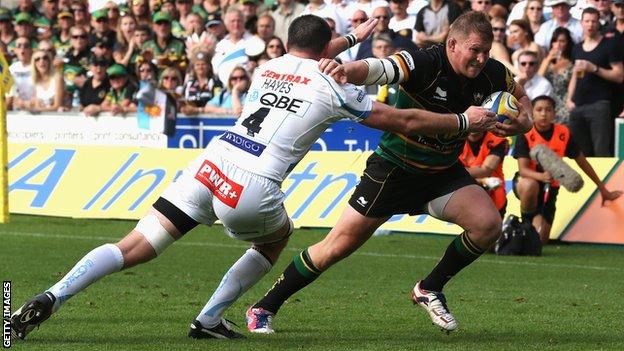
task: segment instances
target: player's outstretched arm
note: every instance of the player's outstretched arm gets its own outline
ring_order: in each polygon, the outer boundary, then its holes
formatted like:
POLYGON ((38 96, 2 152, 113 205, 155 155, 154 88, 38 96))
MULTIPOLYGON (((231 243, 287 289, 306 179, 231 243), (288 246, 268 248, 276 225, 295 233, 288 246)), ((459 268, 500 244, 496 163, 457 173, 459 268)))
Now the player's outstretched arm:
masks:
POLYGON ((483 132, 491 129, 496 121, 496 117, 494 113, 482 107, 472 106, 464 113, 460 114, 444 114, 432 112, 420 109, 398 109, 379 102, 374 102, 372 111, 368 118, 360 122, 367 126, 378 129, 407 135, 418 134, 426 134, 455 133, 460 131, 475 132, 483 132))
POLYGON ((377 24, 378 20, 372 17, 367 20, 359 25, 350 33, 344 36, 339 37, 332 39, 328 45, 327 56, 328 57, 333 59, 335 57, 343 51, 353 46, 357 43, 364 41, 370 35, 377 24))
POLYGON ((341 64, 332 59, 321 59, 319 62, 319 70, 333 78, 338 84, 352 83, 356 85, 362 85, 368 75, 369 69, 367 64, 362 60, 355 61, 344 64, 341 64))
POLYGON ((400 83, 409 78, 409 72, 406 67, 409 66, 407 62, 411 62, 410 54, 405 51, 401 51, 382 59, 372 57, 361 60, 340 64, 333 60, 323 59, 319 60, 319 69, 324 73, 330 76, 340 84, 349 83, 357 85, 382 85, 389 84, 400 83))
POLYGON ((616 199, 624 193, 621 190, 611 191, 608 190, 602 181, 597 175, 595 171, 591 165, 587 160, 583 153, 581 153, 574 159, 583 172, 595 183, 599 190, 601 195, 602 201, 602 206, 604 206, 606 201, 611 201, 616 199))

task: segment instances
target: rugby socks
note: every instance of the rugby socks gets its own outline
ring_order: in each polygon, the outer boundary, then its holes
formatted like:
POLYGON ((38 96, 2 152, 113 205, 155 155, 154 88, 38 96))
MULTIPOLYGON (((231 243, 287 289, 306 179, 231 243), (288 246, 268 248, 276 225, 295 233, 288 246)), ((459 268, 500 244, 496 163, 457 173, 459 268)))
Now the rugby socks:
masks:
POLYGON ((252 286, 258 282, 272 267, 272 263, 260 252, 250 247, 234 264, 223 277, 220 284, 207 303, 196 318, 204 327, 209 328, 213 327, 220 323, 225 310, 231 305, 252 286))
POLYGON ((445 284, 457 273, 481 256, 486 250, 478 248, 470 239, 465 231, 456 237, 448 247, 444 255, 428 276, 421 282, 420 287, 425 290, 439 292, 441 292, 445 284))
POLYGON ((533 220, 533 219, 537 214, 537 212, 535 211, 527 212, 523 210, 521 210, 521 215, 522 223, 527 223, 531 224, 533 220))
POLYGON ((272 313, 276 314, 284 302, 295 293, 314 281, 322 272, 314 266, 310 258, 306 249, 294 257, 293 262, 290 263, 273 286, 261 300, 252 307, 255 308, 260 307, 272 313))
POLYGON ((114 244, 105 244, 94 249, 88 253, 58 282, 47 290, 57 298, 53 307, 54 312, 58 310, 63 303, 73 296, 104 276, 118 271, 122 269, 124 260, 121 250, 114 244))

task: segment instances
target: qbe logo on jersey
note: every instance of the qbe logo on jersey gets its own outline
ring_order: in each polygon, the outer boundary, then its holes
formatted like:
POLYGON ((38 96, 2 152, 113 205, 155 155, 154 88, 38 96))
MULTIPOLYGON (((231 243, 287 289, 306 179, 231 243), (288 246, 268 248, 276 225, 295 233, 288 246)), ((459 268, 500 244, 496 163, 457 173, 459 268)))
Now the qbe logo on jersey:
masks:
POLYGON ((238 202, 244 188, 243 186, 231 180, 220 171, 214 164, 207 160, 204 161, 198 172, 196 173, 195 178, 203 184, 223 203, 232 208, 236 208, 238 202))

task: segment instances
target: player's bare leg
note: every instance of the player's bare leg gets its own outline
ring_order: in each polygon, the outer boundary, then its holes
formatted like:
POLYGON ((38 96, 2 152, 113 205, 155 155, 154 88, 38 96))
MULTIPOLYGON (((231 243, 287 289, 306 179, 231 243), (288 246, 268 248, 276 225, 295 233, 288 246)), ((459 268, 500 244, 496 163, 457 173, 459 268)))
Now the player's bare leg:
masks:
POLYGON ((273 333, 271 325, 272 318, 286 300, 293 294, 314 281, 319 275, 333 264, 346 257, 359 248, 387 218, 367 218, 356 211, 348 204, 340 218, 327 236, 320 242, 312 246, 295 256, 292 263, 288 266, 282 275, 263 299, 250 308, 247 313, 247 324, 249 331, 257 333, 273 333))
POLYGON ((443 287, 452 277, 479 257, 499 238, 501 229, 501 220, 498 211, 485 191, 477 185, 469 185, 455 191, 444 206, 441 219, 457 224, 462 227, 465 231, 452 241, 441 259, 426 278, 417 282, 411 293, 413 302, 424 308, 428 313, 433 323, 448 332, 457 329, 457 322, 447 307, 445 297, 442 291, 443 287))

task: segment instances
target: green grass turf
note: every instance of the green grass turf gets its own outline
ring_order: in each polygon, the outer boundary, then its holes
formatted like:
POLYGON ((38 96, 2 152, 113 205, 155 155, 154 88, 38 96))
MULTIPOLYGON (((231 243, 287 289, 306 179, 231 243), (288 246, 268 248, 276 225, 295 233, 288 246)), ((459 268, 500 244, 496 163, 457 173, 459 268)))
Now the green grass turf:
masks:
MULTIPOLYGON (((622 318, 624 295, 624 251, 619 247, 574 246, 547 246, 542 257, 499 257, 489 254, 460 273, 445 289, 450 307, 461 325, 457 332, 447 335, 431 325, 425 313, 411 304, 408 293, 415 281, 428 273, 451 240, 449 236, 397 235, 373 238, 355 254, 331 269, 314 283, 291 298, 274 321, 277 333, 269 336, 246 333, 244 318, 245 309, 264 294, 296 252, 321 239, 326 230, 297 230, 279 263, 263 280, 240 299, 226 314, 249 337, 241 341, 193 340, 186 337, 189 325, 219 282, 222 275, 246 248, 245 244, 229 238, 218 227, 196 229, 155 261, 106 277, 66 303, 62 309, 23 342, 13 341, 13 350, 277 350, 285 349, 330 350, 571 350, 624 349, 624 325, 622 318)), ((12 281, 13 310, 27 299, 53 284, 91 248, 121 237, 135 225, 132 221, 78 220, 14 215, 10 224, 0 226, 1 277, 12 281)))

